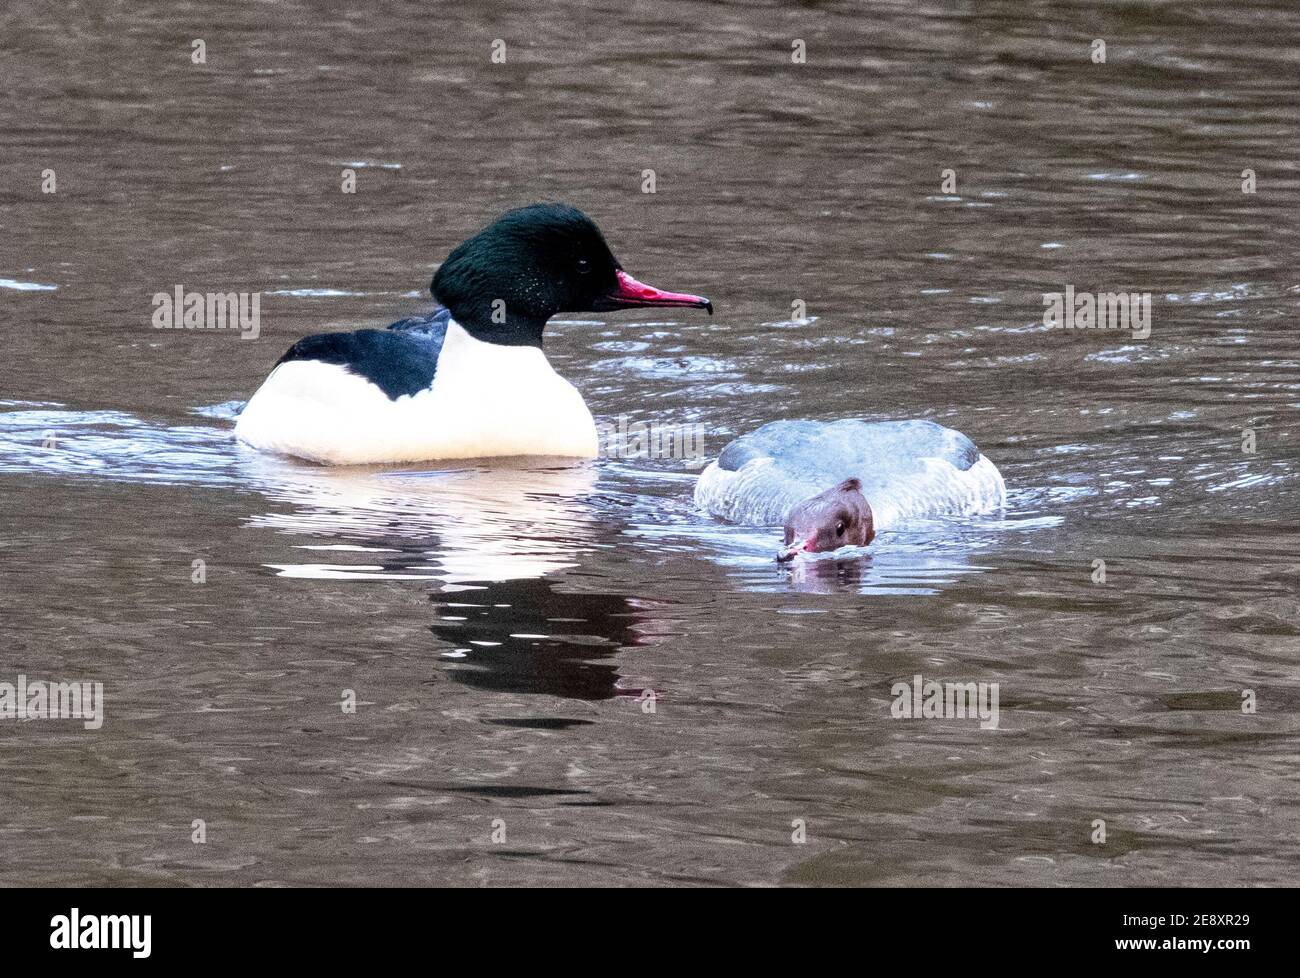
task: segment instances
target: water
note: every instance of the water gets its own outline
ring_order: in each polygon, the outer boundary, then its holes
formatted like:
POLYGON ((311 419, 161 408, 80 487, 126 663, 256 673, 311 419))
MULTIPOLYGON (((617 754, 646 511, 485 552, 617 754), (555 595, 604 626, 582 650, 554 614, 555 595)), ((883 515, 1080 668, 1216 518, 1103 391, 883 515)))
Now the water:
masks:
POLYGON ((1300 608, 1296 419, 1300 353, 1295 337, 1299 13, 1290 4, 898 4, 773 7, 681 3, 649 15, 513 3, 482 13, 452 5, 325 13, 299 4, 247 5, 200 29, 183 5, 118 4, 44 18, 24 8, 3 15, 0 195, 2 679, 103 680, 107 721, 96 733, 73 721, 0 722, 2 882, 155 884, 522 883, 1172 884, 1293 882, 1297 871, 1300 608), (313 331, 382 324, 424 309, 431 272, 451 246, 503 209, 535 199, 567 199, 595 216, 629 272, 660 286, 710 295, 719 315, 626 314, 553 323, 546 350, 600 417, 705 425, 707 452, 775 417, 930 418, 968 433, 999 466, 1010 490, 1007 513, 884 532, 864 559, 776 565, 774 532, 713 524, 690 504, 697 464, 667 459, 342 473, 256 457, 229 441, 229 417, 292 340, 313 331), (151 294, 185 288, 262 292, 262 336, 151 330, 151 294), (890 719, 891 685, 914 676, 1000 684, 1001 726, 890 719), (1041 294, 1064 289, 1152 292, 1153 335, 1043 329, 1041 294), (191 37, 206 40, 208 64, 189 63, 191 37), (791 39, 807 40, 808 64, 790 63, 791 39), (357 170, 357 194, 340 193, 342 168, 357 170), (492 39, 507 40, 507 64, 490 63, 492 39), (44 168, 56 170, 57 194, 39 193, 44 168), (1106 64, 1088 59, 1096 37, 1108 40, 1106 64))

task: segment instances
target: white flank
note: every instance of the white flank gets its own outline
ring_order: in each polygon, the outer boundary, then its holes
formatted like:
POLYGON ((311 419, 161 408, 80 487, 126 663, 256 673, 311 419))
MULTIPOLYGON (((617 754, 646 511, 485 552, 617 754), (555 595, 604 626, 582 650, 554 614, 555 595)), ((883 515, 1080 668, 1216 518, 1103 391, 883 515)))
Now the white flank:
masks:
POLYGON ((598 451, 595 423, 579 392, 553 370, 543 352, 538 348, 501 346, 476 340, 454 321, 449 324, 431 388, 392 400, 377 386, 341 366, 314 361, 290 361, 277 367, 245 406, 234 429, 238 439, 256 448, 323 463, 339 465, 529 455, 593 458, 598 451))

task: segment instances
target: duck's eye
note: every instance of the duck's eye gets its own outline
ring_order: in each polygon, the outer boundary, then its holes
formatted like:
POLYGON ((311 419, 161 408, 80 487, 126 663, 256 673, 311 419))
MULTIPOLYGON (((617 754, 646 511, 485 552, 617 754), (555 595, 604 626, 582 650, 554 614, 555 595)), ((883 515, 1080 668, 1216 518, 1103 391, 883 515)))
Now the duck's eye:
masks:
POLYGON ((577 261, 577 269, 580 274, 585 274, 589 273, 591 269, 589 260, 585 258, 579 258, 577 261))
POLYGON ((836 528, 836 532, 837 536, 843 536, 846 528, 845 524, 842 520, 837 523, 836 528))

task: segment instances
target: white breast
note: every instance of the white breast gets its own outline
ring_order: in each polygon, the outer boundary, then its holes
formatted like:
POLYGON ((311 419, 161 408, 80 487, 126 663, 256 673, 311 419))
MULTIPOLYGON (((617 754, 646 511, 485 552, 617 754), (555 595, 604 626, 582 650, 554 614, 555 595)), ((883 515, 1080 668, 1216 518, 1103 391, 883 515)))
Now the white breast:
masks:
POLYGON ((542 350, 532 347, 505 347, 478 341, 452 320, 448 327, 432 385, 428 389, 393 400, 375 385, 337 365, 307 360, 285 362, 276 368, 245 407, 234 430, 237 438, 253 447, 328 464, 359 464, 502 456, 542 455, 587 458, 596 456, 598 444, 594 422, 578 391, 553 371, 542 350))

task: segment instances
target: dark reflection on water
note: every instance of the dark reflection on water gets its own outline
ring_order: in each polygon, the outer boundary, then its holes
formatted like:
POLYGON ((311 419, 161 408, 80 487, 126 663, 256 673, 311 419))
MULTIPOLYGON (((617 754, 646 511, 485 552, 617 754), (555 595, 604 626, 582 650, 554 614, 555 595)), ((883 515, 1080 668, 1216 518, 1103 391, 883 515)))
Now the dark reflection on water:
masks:
POLYGON ((482 690, 541 694, 591 700, 639 694, 640 690, 620 689, 616 663, 608 661, 619 650, 645 648, 652 640, 636 628, 650 616, 645 603, 622 595, 563 593, 546 580, 527 580, 485 585, 450 595, 431 595, 439 618, 429 628, 441 640, 455 647, 442 655, 451 661, 450 672, 455 679, 482 690))
POLYGON ((1300 9, 1292 3, 683 3, 644 12, 575 4, 406 4, 332 10, 292 2, 232 6, 216 21, 189 4, 119 3, 49 13, 21 3, 0 13, 0 330, 0 678, 101 679, 108 719, 95 735, 72 724, 0 721, 0 882, 156 884, 521 883, 1289 884, 1300 870, 1297 687, 1300 346, 1296 342, 1300 9), (561 198, 592 212, 630 273, 713 298, 717 316, 569 318, 548 329, 547 354, 601 418, 704 424, 706 452, 775 417, 931 418, 966 431, 1000 466, 1010 490, 1007 514, 883 533, 863 560, 775 565, 776 532, 715 525, 690 505, 695 466, 680 460, 331 472, 236 451, 228 419, 292 340, 317 330, 378 326, 424 309, 434 264, 505 206, 561 198), (1002 729, 891 719, 891 684, 915 675, 1000 684, 1002 729), (175 288, 262 292, 262 336, 150 329, 151 294, 175 288), (1152 292, 1152 335, 1043 329, 1041 294, 1064 288, 1152 292), (191 37, 207 40, 208 65, 189 62, 191 37), (452 604, 492 605, 456 624, 452 604), (790 843, 794 818, 807 820, 808 844, 790 843), (358 193, 340 193, 342 169, 357 171, 358 193), (791 39, 807 41, 808 63, 791 63, 791 39), (509 825, 509 845, 491 843, 494 818, 509 825), (58 193, 40 193, 43 169, 57 171, 58 193), (200 816, 210 843, 188 842, 200 816), (1089 841, 1103 817, 1111 843, 1089 841))

